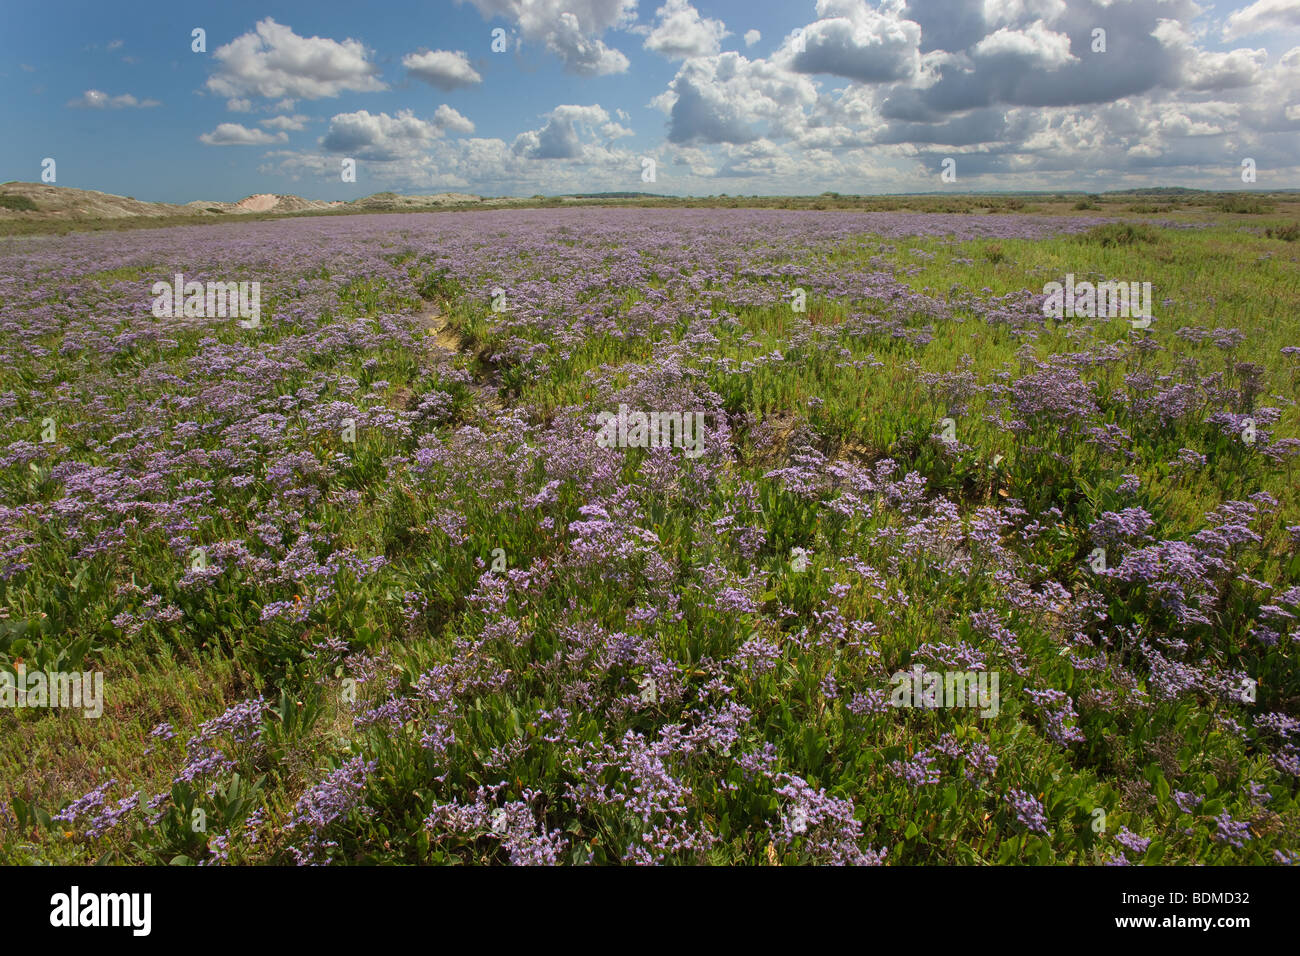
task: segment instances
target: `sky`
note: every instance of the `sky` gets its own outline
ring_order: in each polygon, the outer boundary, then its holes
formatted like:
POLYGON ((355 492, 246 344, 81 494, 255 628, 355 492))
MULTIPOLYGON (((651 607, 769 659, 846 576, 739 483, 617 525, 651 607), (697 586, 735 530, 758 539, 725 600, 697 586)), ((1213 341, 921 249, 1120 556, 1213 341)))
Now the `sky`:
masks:
POLYGON ((725 0, 417 0, 250 2, 4 0, 0 45, 0 180, 39 181, 51 158, 56 184, 156 201, 235 200, 256 193, 291 193, 314 199, 353 199, 382 191, 519 196, 615 191, 708 196, 1113 189, 1166 186, 1227 190, 1300 188, 1300 0, 1200 3, 1189 0, 725 0))

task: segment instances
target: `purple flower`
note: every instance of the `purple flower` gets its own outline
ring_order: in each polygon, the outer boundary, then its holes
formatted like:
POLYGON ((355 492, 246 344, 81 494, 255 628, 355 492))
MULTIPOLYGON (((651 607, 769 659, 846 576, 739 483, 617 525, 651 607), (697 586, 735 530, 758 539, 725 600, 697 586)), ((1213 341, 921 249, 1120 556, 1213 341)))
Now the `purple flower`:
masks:
POLYGON ((325 838, 326 829, 335 822, 346 818, 355 811, 370 812, 363 802, 368 776, 376 769, 377 763, 358 756, 327 775, 300 797, 290 820, 286 825, 286 830, 298 830, 304 833, 304 846, 290 848, 299 865, 318 862, 321 854, 336 843, 325 838))
POLYGON ((1140 836, 1131 832, 1126 827, 1122 827, 1114 839, 1128 850, 1137 854, 1145 853, 1152 840, 1140 836))
POLYGON ((1251 839, 1248 823, 1234 820, 1225 809, 1219 816, 1215 818, 1216 830, 1214 837, 1216 841, 1230 845, 1238 849, 1243 849, 1246 841, 1251 839))
POLYGON ((1040 802, 1030 794, 1014 788, 1004 799, 1016 815, 1017 822, 1031 832, 1049 836, 1049 830, 1044 808, 1040 802))
POLYGON ((888 850, 860 847, 861 823, 853 817, 853 802, 830 796, 823 790, 814 790, 802 777, 782 773, 778 779, 785 782, 773 791, 787 801, 781 824, 773 833, 773 845, 785 849, 799 847, 816 861, 832 865, 882 865, 888 850))

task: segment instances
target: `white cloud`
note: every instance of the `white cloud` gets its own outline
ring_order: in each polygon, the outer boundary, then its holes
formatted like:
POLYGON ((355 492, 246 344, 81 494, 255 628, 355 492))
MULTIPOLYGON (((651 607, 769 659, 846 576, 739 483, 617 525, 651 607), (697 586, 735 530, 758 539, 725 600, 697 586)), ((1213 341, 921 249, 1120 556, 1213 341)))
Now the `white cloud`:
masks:
POLYGON ((320 142, 326 151, 377 160, 390 160, 426 151, 443 134, 437 123, 419 119, 411 110, 403 110, 392 116, 383 112, 372 114, 365 110, 339 114, 331 118, 329 129, 320 142))
POLYGON ((79 98, 70 101, 65 105, 75 108, 104 109, 149 108, 161 105, 159 101, 151 99, 139 100, 131 94, 110 95, 98 90, 91 89, 84 92, 79 98))
POLYGON ((601 38, 606 31, 631 27, 635 22, 637 0, 469 0, 485 19, 500 16, 515 22, 524 41, 544 44, 549 51, 561 58, 568 71, 584 75, 603 75, 626 72, 630 62, 620 51, 606 46, 601 38))
POLYGON ((291 116, 279 116, 261 120, 260 125, 283 131, 303 131, 310 118, 303 115, 298 114, 291 116))
POLYGON ((198 139, 206 145, 219 146, 244 145, 266 145, 287 141, 287 134, 282 131, 273 136, 263 131, 248 128, 236 123, 221 123, 212 132, 201 134, 198 139))
POLYGON ((402 63, 412 75, 444 91, 449 91, 482 83, 482 77, 470 64, 464 52, 437 50, 429 52, 408 54, 403 58, 402 63))
POLYGON ((1077 59, 1071 54, 1069 37, 1062 33, 1054 32, 1046 28, 1042 20, 1036 20, 1025 29, 1017 30, 1003 27, 982 39, 974 48, 975 55, 981 57, 1012 57, 1044 69, 1055 69, 1077 59))
POLYGON ((1245 36, 1268 32, 1300 30, 1300 0, 1256 0, 1258 1, 1229 15, 1223 27, 1222 33, 1224 40, 1232 40, 1245 36))
POLYGON ((796 71, 809 74, 826 73, 866 82, 884 82, 908 79, 919 73, 921 29, 917 23, 903 17, 902 3, 885 1, 877 11, 862 0, 818 0, 817 11, 822 18, 803 28, 803 50, 796 50, 792 42, 787 43, 777 56, 796 71))
POLYGON ((616 130, 621 128, 611 123, 608 113, 599 106, 559 105, 547 115, 547 123, 538 130, 528 131, 519 135, 511 148, 515 154, 530 159, 580 159, 584 157, 598 130, 612 125, 616 130))
POLYGON ((688 0, 667 0, 666 4, 656 11, 657 22, 644 43, 644 47, 669 59, 682 59, 690 57, 711 55, 719 52, 721 40, 730 34, 721 20, 703 18, 688 0))
MULTIPOLYGON (((331 142, 321 141, 328 151, 316 153, 282 150, 269 153, 259 172, 298 178, 306 176, 338 180, 338 152, 365 160, 361 174, 368 182, 384 183, 385 187, 466 191, 521 195, 545 193, 641 188, 640 155, 610 146, 611 141, 631 134, 598 105, 563 105, 547 113, 543 127, 520 134, 513 147, 500 139, 446 137, 438 126, 403 113, 393 117, 364 113, 342 114, 331 119, 331 142)), ((450 129, 456 118, 449 106, 441 119, 450 129)))
POLYGON ((337 96, 344 91, 371 92, 388 89, 376 75, 378 69, 368 61, 366 48, 358 40, 348 39, 342 42, 320 37, 304 38, 269 17, 258 22, 254 32, 246 33, 214 51, 213 56, 219 63, 218 71, 207 80, 207 88, 221 96, 238 97, 253 96, 311 100, 337 96))
MULTIPOLYGON (((1231 49, 1217 43, 1221 28, 1247 35, 1249 23, 1269 23, 1270 32, 1286 29, 1285 4, 1255 4, 1234 18, 1205 11, 1200 0, 1038 0, 819 0, 801 55, 787 41, 765 59, 717 51, 718 30, 692 35, 698 0, 656 0, 640 26, 628 14, 636 8, 627 0, 469 0, 490 20, 501 15, 513 37, 556 53, 572 73, 617 72, 625 61, 608 31, 625 31, 650 49, 683 59, 670 85, 643 98, 667 116, 667 142, 622 149, 631 133, 628 113, 593 105, 560 105, 513 139, 472 138, 473 124, 448 106, 423 119, 342 113, 330 127, 336 147, 350 130, 356 154, 367 157, 364 178, 400 186, 521 195, 645 188, 640 181, 640 155, 658 159, 660 191, 701 193, 936 190, 941 158, 958 156, 962 182, 970 189, 1122 188, 1152 183, 1220 188, 1236 174, 1224 157, 1253 156, 1277 184, 1300 184, 1300 47, 1278 58, 1260 49, 1231 49), (1090 52, 1091 29, 1107 26, 1108 53, 1090 52)), ((274 172, 338 178, 337 154, 275 153, 274 172)), ((1275 50, 1276 36, 1258 42, 1275 50)))
MULTIPOLYGON (((982 5, 985 23, 989 26, 1011 25, 1032 19, 1056 20, 1067 8, 1066 0, 983 0, 982 5)), ((1100 0, 1099 5, 1104 7, 1109 5, 1112 0, 1100 0)))
POLYGON ((560 57, 570 71, 585 75, 605 75, 626 72, 630 64, 626 56, 616 49, 607 47, 602 40, 585 32, 576 16, 567 12, 560 14, 557 27, 546 36, 547 48, 560 57))
POLYGON ((439 144, 446 132, 472 133, 475 124, 445 103, 436 110, 433 121, 421 119, 408 109, 392 115, 382 112, 374 114, 364 110, 332 116, 327 133, 319 142, 327 152, 382 162, 409 160, 428 155, 439 144))
POLYGON ((1224 52, 1205 51, 1197 47, 1194 35, 1180 22, 1170 19, 1161 19, 1152 34, 1173 57, 1180 69, 1175 79, 1193 90, 1220 90, 1254 85, 1261 80, 1267 57, 1265 49, 1252 50, 1240 49, 1224 52))
POLYGON ((785 138, 796 134, 806 124, 805 110, 817 102, 817 89, 808 77, 791 72, 778 62, 760 59, 751 61, 739 53, 728 52, 715 56, 690 59, 685 62, 665 93, 651 101, 651 105, 669 113, 669 140, 674 143, 747 143, 764 136, 785 138))
POLYGON ((744 42, 747 47, 751 47, 761 40, 761 32, 756 29, 749 29, 744 35, 744 42))
POLYGON ((449 105, 444 104, 439 106, 435 112, 434 120, 435 124, 444 129, 455 133, 468 134, 473 133, 475 129, 475 124, 449 105))
POLYGON ((252 112, 253 108, 250 98, 231 98, 227 100, 226 107, 228 111, 232 112, 243 113, 252 112))

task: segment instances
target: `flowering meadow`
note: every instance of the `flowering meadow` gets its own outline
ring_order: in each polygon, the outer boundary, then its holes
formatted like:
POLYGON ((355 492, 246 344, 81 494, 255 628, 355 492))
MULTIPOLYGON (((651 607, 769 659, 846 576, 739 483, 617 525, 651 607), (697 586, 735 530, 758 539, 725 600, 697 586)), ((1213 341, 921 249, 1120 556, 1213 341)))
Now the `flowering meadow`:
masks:
POLYGON ((0 667, 102 673, 103 716, 56 708, 0 709, 0 861, 18 863, 358 864, 1290 864, 1300 859, 1300 682, 1294 645, 1300 613, 1300 319, 1296 245, 1231 222, 1184 224, 1023 215, 589 207, 310 218, 14 239, 0 244, 0 667), (1064 277, 1153 283, 1153 321, 1044 315, 1042 287, 1064 277), (890 675, 920 668, 998 676, 995 708, 896 706, 890 675), (260 318, 154 313, 153 285, 184 281, 260 283, 260 318), (698 447, 597 438, 619 410, 691 417, 698 447))

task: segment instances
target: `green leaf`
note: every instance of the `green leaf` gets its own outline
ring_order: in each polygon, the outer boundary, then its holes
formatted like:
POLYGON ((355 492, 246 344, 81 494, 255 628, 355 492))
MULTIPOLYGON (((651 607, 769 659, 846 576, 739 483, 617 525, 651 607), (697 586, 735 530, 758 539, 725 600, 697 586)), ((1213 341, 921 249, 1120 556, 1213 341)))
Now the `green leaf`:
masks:
POLYGON ((1166 850, 1166 846, 1163 840, 1157 839, 1151 843, 1142 859, 1143 865, 1157 865, 1163 860, 1166 850))
POLYGON ((1170 786, 1162 772, 1156 778, 1154 785, 1155 792, 1157 797, 1162 803, 1168 799, 1170 792, 1170 786))

